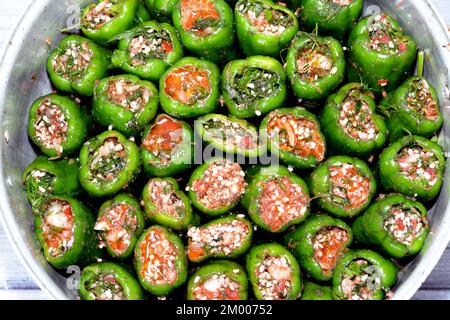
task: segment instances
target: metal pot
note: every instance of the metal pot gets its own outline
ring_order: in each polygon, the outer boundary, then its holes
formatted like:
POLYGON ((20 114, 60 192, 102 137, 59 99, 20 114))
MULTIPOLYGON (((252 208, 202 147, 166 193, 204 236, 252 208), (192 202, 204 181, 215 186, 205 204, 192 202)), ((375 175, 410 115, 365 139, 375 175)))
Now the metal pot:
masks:
MULTIPOLYGON (((1 222, 10 240, 24 264, 42 289, 46 291, 51 298, 60 299, 70 299, 77 298, 77 293, 73 285, 67 281, 68 274, 56 272, 46 261, 41 252, 33 231, 33 217, 22 185, 21 176, 22 171, 37 154, 28 140, 26 129, 28 108, 37 97, 51 92, 52 88, 45 70, 45 63, 50 51, 49 40, 54 48, 62 36, 60 30, 77 17, 79 8, 92 1, 74 0, 39 0, 32 3, 14 31, 2 61, 0 73, 0 112, 1 122, 0 129, 2 140, 0 144, 0 188, 1 222)), ((438 90, 441 106, 445 116, 445 126, 439 138, 441 144, 448 153, 450 149, 450 116, 449 77, 450 56, 446 45, 450 43, 446 27, 430 0, 404 0, 392 1, 388 0, 370 1, 366 0, 365 14, 380 11, 386 12, 397 18, 406 31, 416 39, 420 48, 426 51, 426 76, 438 90)), ((450 239, 449 169, 447 170, 444 184, 439 198, 429 214, 432 224, 432 231, 421 253, 406 264, 400 273, 398 283, 394 290, 394 299, 407 299, 411 298, 434 268, 450 239)), ((447 164, 450 169, 450 159, 447 164)), ((71 271, 76 273, 76 268, 71 271)))

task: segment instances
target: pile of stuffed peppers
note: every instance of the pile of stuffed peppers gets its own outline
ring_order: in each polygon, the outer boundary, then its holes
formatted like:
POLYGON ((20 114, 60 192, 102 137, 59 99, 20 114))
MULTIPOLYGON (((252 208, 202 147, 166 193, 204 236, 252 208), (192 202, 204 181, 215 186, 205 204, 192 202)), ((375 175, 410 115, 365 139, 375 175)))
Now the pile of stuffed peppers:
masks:
POLYGON ((78 291, 82 299, 95 300, 187 299, 192 300, 380 300, 392 296, 399 270, 423 248, 431 227, 427 212, 439 194, 443 182, 446 158, 437 136, 444 121, 436 91, 424 76, 424 55, 392 16, 383 13, 362 17, 363 0, 302 0, 285 3, 268 0, 101 0, 81 9, 80 32, 66 36, 49 51, 47 70, 55 91, 38 99, 30 106, 27 133, 40 154, 23 172, 23 183, 35 220, 35 232, 45 258, 55 268, 63 271, 74 264, 82 268, 78 291), (215 151, 214 156, 204 159, 205 150, 215 151))

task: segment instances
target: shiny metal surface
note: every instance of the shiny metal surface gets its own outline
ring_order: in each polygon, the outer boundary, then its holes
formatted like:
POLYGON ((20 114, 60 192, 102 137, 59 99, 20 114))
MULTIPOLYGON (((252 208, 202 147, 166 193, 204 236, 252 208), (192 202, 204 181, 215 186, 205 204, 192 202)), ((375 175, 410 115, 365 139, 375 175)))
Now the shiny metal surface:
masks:
MULTIPOLYGON (((61 38, 60 29, 66 26, 76 14, 76 8, 89 2, 81 0, 37 0, 32 4, 16 29, 3 59, 0 71, 0 132, 1 136, 0 151, 0 203, 1 209, 0 220, 17 252, 39 285, 54 299, 78 298, 67 287, 65 278, 50 267, 40 252, 33 230, 33 220, 21 182, 21 172, 35 156, 35 152, 28 139, 26 131, 27 114, 29 106, 38 96, 49 93, 52 89, 46 74, 44 65, 50 49, 46 41, 51 38, 53 48, 61 38)), ((398 18, 404 28, 415 38, 419 45, 427 53, 426 76, 438 90, 442 109, 445 114, 445 126, 439 138, 441 144, 449 153, 450 125, 449 77, 450 55, 446 45, 450 42, 446 29, 434 7, 426 0, 388 0, 366 1, 365 13, 381 10, 389 13, 398 18)), ((420 286, 434 267, 450 239, 449 170, 447 170, 445 182, 440 196, 436 204, 429 214, 432 222, 432 232, 423 251, 402 270, 398 284, 394 289, 394 299, 409 299, 420 286)))

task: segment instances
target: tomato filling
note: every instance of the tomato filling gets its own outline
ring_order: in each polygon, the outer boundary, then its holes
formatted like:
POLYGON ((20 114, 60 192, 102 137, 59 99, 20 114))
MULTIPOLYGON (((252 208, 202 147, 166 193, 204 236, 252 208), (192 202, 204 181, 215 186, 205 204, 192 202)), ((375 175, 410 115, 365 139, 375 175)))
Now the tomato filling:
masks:
POLYGON ((185 216, 185 205, 181 199, 177 195, 173 185, 166 181, 156 180, 151 180, 148 186, 148 192, 147 197, 153 204, 155 208, 154 210, 154 214, 162 214, 170 216, 176 218, 181 218, 185 216))
POLYGON ((55 258, 63 255, 72 248, 74 241, 74 218, 70 204, 66 201, 55 199, 49 201, 43 215, 43 221, 42 226, 43 236, 48 254, 55 258))
POLYGON ((109 81, 107 85, 107 89, 108 97, 109 101, 126 109, 135 113, 139 111, 146 106, 150 98, 151 94, 148 88, 144 86, 138 85, 132 81, 124 78, 120 78, 120 79, 109 81))
POLYGON ((370 49, 384 54, 393 54, 391 55, 402 53, 407 50, 407 41, 401 33, 401 31, 395 29, 391 22, 389 16, 382 14, 384 15, 377 15, 371 18, 368 22, 369 32, 369 36, 370 40, 368 45, 370 49))
POLYGON ((187 65, 171 71, 164 81, 165 83, 165 93, 175 100, 186 105, 193 105, 202 101, 208 97, 211 91, 208 72, 192 65, 187 65))
POLYGON ((173 45, 170 33, 165 30, 158 30, 148 27, 146 27, 135 36, 131 41, 128 50, 132 65, 144 65, 148 60, 159 59, 164 60, 173 50, 173 45))
POLYGON ((415 80, 411 83, 409 93, 407 97, 407 105, 408 109, 418 114, 422 118, 432 121, 439 119, 439 108, 436 101, 433 96, 427 81, 428 80, 422 79, 420 80, 415 80))
POLYGON ((314 258, 319 264, 324 274, 328 275, 332 273, 336 265, 338 259, 342 253, 349 238, 347 231, 339 227, 324 227, 317 232, 314 236, 312 240, 312 244, 314 249, 314 258))
POLYGON ((208 0, 181 0, 181 23, 184 30, 191 32, 197 35, 206 36, 212 34, 218 26, 220 21, 220 15, 216 10, 212 1, 208 0))
POLYGON ((52 66, 54 71, 60 76, 68 80, 73 81, 78 80, 83 77, 89 66, 94 53, 92 51, 89 47, 89 42, 86 41, 82 43, 72 42, 68 43, 64 49, 60 53, 56 55, 52 62, 52 66))
POLYGON ((50 194, 52 194, 54 181, 56 177, 52 174, 48 172, 35 169, 28 174, 25 181, 28 197, 29 195, 31 205, 33 209, 39 209, 45 201, 46 197, 50 194))
POLYGON ((306 118, 297 117, 289 113, 288 114, 276 115, 271 118, 267 127, 268 137, 283 151, 291 152, 300 157, 305 157, 314 156, 317 160, 322 161, 325 155, 325 151, 324 142, 320 135, 318 125, 313 121, 306 118), (279 141, 273 141, 275 139, 279 141))
POLYGON ((282 300, 287 299, 293 284, 293 271, 291 266, 286 258, 282 256, 277 257, 273 256, 267 256, 259 263, 258 263, 254 271, 257 278, 257 285, 260 293, 265 300, 282 300))
POLYGON ((309 205, 309 198, 300 185, 293 183, 288 177, 278 177, 264 183, 261 193, 257 201, 260 216, 264 223, 266 225, 273 231, 277 231, 290 222, 291 221, 303 217, 307 210, 309 205))
POLYGON ((300 76, 303 80, 311 82, 327 76, 331 74, 332 75, 337 72, 337 68, 334 67, 334 63, 330 49, 326 44, 319 45, 314 42, 309 42, 306 46, 298 51, 296 63, 297 71, 300 76))
POLYGON ((388 215, 383 222, 383 226, 386 231, 397 241, 408 246, 413 242, 422 231, 428 224, 426 217, 423 217, 418 210, 414 207, 408 207, 400 205, 395 205, 390 208, 388 215))
POLYGON ((210 276, 205 279, 200 279, 200 277, 196 277, 194 280, 195 286, 193 289, 193 294, 194 300, 240 300, 239 292, 241 285, 230 277, 225 274, 219 273, 210 276))
POLYGON ((91 30, 98 30, 102 28, 105 24, 115 19, 119 14, 117 6, 116 6, 119 2, 123 3, 123 0, 103 0, 96 5, 89 9, 83 18, 82 24, 86 29, 91 30))
POLYGON ((341 281, 340 288, 348 300, 370 300, 372 297, 375 291, 381 289, 381 280, 378 269, 365 259, 355 259, 348 264, 341 281))
POLYGON ((125 300, 126 298, 125 293, 123 288, 116 279, 113 274, 105 273, 100 273, 94 277, 89 278, 84 284, 85 288, 90 294, 94 296, 96 300, 125 300))
POLYGON ((439 161, 434 153, 430 150, 426 150, 419 146, 413 146, 409 147, 405 147, 398 153, 397 161, 400 173, 409 180, 416 181, 419 183, 423 183, 426 187, 432 187, 437 183, 438 179, 439 161))
POLYGON ((102 145, 94 151, 90 158, 90 172, 93 182, 106 181, 114 180, 117 176, 125 167, 127 162, 126 155, 126 151, 123 146, 116 137, 112 137, 105 139, 102 145))

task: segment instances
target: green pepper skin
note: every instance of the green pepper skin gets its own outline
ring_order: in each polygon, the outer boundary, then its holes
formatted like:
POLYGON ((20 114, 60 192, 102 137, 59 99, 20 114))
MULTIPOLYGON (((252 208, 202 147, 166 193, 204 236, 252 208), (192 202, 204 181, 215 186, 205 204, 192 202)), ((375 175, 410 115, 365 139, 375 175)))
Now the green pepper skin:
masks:
POLYGON ((430 229, 430 225, 427 219, 427 209, 419 202, 410 200, 403 196, 399 195, 390 195, 372 204, 365 213, 354 222, 352 226, 356 241, 363 245, 369 245, 385 254, 395 258, 401 258, 417 254, 421 249, 430 229), (389 216, 392 206, 400 206, 408 209, 413 208, 421 215, 424 226, 418 235, 412 240, 411 244, 408 245, 396 240, 384 227, 384 222, 389 216))
POLYGON ((385 91, 389 92, 397 88, 407 73, 411 68, 415 60, 417 47, 414 41, 411 37, 404 35, 402 30, 396 21, 391 17, 386 14, 380 14, 378 15, 365 17, 358 22, 351 32, 348 39, 349 55, 348 77, 350 81, 362 81, 368 85, 371 89, 378 93, 385 91), (375 21, 379 16, 383 22, 379 22, 383 27, 389 29, 401 39, 402 43, 402 49, 395 53, 373 50, 369 47, 370 42, 369 29, 378 24, 375 21), (383 26, 386 24, 392 27, 383 26))
POLYGON ((376 268, 370 271, 372 276, 377 274, 380 281, 379 287, 374 290, 371 300, 383 300, 390 287, 394 285, 397 279, 397 275, 398 271, 396 266, 391 261, 386 259, 374 251, 361 249, 362 250, 350 250, 339 260, 337 265, 333 274, 332 282, 333 298, 336 300, 343 300, 347 299, 341 288, 341 282, 345 274, 349 272, 348 265, 355 260, 362 259, 367 261, 376 268))
POLYGON ((132 75, 120 75, 103 79, 97 84, 94 92, 94 96, 92 113, 97 122, 106 127, 111 126, 116 130, 127 136, 137 136, 144 128, 155 116, 157 111, 159 95, 156 86, 150 82, 141 80, 137 77, 132 75), (139 86, 146 89, 149 94, 148 102, 135 112, 110 100, 108 92, 109 87, 113 82, 121 80, 132 86, 139 86))
POLYGON ((50 55, 47 62, 47 71, 51 81, 58 90, 71 93, 77 93, 84 96, 92 96, 96 81, 104 78, 107 74, 108 69, 110 65, 111 53, 109 50, 98 45, 94 42, 86 38, 76 35, 71 35, 66 37, 60 42, 58 46, 50 55), (82 72, 80 76, 76 75, 66 77, 61 73, 54 69, 54 61, 58 56, 63 55, 70 46, 80 46, 84 44, 85 42, 90 51, 92 51, 92 56, 86 69, 82 72))
POLYGON ((306 183, 299 177, 289 171, 285 166, 274 166, 260 168, 258 172, 253 175, 247 187, 247 190, 241 200, 242 206, 248 210, 248 213, 253 222, 263 229, 270 232, 279 233, 284 231, 293 225, 299 224, 306 220, 310 211, 309 205, 304 215, 296 219, 293 219, 276 230, 272 230, 263 220, 260 215, 258 200, 265 184, 269 181, 279 178, 287 177, 290 181, 292 183, 298 184, 309 199, 309 191, 306 183))
POLYGON ((389 141, 394 142, 408 134, 430 137, 442 127, 443 121, 443 116, 439 108, 438 98, 434 87, 430 85, 426 79, 422 77, 410 77, 401 86, 394 91, 388 94, 381 102, 379 108, 386 117, 386 121, 389 132, 389 141), (435 103, 436 109, 436 118, 431 120, 424 117, 424 115, 408 107, 408 99, 410 95, 415 93, 418 83, 424 84, 425 82, 430 95, 431 101, 418 100, 419 104, 435 103))
POLYGON ((369 205, 377 189, 377 184, 370 168, 364 161, 346 156, 335 156, 329 158, 313 171, 308 181, 312 197, 317 198, 316 202, 320 208, 338 217, 345 218, 351 218, 363 212, 369 205), (354 166, 359 174, 370 181, 366 200, 363 204, 356 208, 349 207, 344 206, 342 198, 336 199, 332 192, 333 185, 330 180, 330 167, 342 165, 343 164, 349 164, 354 166))
POLYGON ((141 157, 144 170, 148 176, 164 177, 171 176, 182 172, 188 169, 192 166, 194 154, 194 134, 192 129, 186 122, 175 119, 165 114, 161 114, 156 117, 155 122, 147 127, 143 133, 142 138, 142 143, 140 149, 141 157), (165 148, 154 148, 154 142, 151 138, 154 131, 157 139, 162 136, 164 142, 168 140, 175 145, 165 148), (174 135, 180 137, 181 141, 173 141, 172 138, 174 135), (165 151, 161 156, 161 151, 165 151))
POLYGON ((311 31, 318 27, 319 32, 325 34, 332 36, 338 39, 344 39, 356 23, 362 12, 363 6, 363 0, 353 0, 350 4, 345 6, 326 0, 303 0, 300 7, 300 18, 302 25, 311 31))
POLYGON ((239 0, 235 6, 235 16, 237 37, 240 45, 246 56, 260 55, 271 56, 275 58, 279 58, 280 52, 289 45, 299 29, 297 18, 293 12, 286 7, 277 4, 270 0, 239 0), (268 7, 272 8, 271 15, 274 10, 282 13, 288 17, 289 21, 289 26, 281 26, 285 29, 279 34, 267 34, 262 32, 256 27, 251 24, 247 17, 247 10, 244 14, 243 10, 246 10, 246 6, 255 6, 253 5, 268 7))
POLYGON ((126 259, 132 254, 139 237, 142 233, 144 229, 145 225, 145 219, 138 202, 132 195, 123 193, 116 196, 114 198, 103 203, 99 210, 97 220, 106 215, 108 211, 112 206, 124 204, 132 208, 132 212, 128 214, 135 216, 136 222, 136 230, 127 230, 131 235, 129 239, 129 244, 127 249, 123 252, 119 254, 111 248, 107 241, 106 236, 102 237, 108 254, 114 258, 119 259, 126 259))
POLYGON ((260 56, 253 56, 246 59, 234 60, 228 63, 225 67, 222 73, 222 92, 224 101, 230 114, 239 118, 251 118, 257 115, 262 115, 282 106, 287 96, 286 81, 286 74, 280 62, 270 57, 260 56), (254 85, 264 88, 263 95, 254 100, 249 103, 238 100, 244 95, 251 96, 253 91, 248 86, 254 85), (253 69, 260 70, 271 75, 270 80, 264 77, 244 79, 245 72, 253 69), (266 90, 268 88, 271 90, 272 78, 276 81, 273 88, 274 92, 270 91, 270 95, 266 90), (240 92, 240 86, 244 87, 244 91, 240 92))
POLYGON ((80 152, 80 161, 79 180, 84 190, 92 197, 104 197, 112 195, 127 187, 130 182, 136 177, 140 170, 140 161, 139 150, 135 143, 128 140, 125 136, 115 131, 106 131, 89 140, 83 147, 80 152), (109 138, 113 138, 123 145, 126 155, 125 154, 126 161, 125 166, 118 172, 117 176, 110 180, 94 181, 93 173, 90 167, 97 149, 109 138))
POLYGON ((408 196, 415 197, 424 201, 428 201, 433 199, 438 196, 443 182, 443 178, 445 167, 445 160, 444 153, 440 145, 432 141, 422 137, 416 136, 406 136, 384 149, 379 158, 378 167, 381 184, 386 190, 401 193, 408 196), (409 179, 400 172, 400 168, 397 159, 399 153, 403 148, 410 146, 416 146, 424 149, 433 152, 439 162, 436 169, 437 177, 437 181, 432 187, 428 187, 424 180, 418 181, 413 181, 409 179))
POLYGON ((150 13, 145 4, 145 0, 137 0, 139 1, 138 6, 136 12, 135 21, 135 25, 139 25, 152 19, 152 17, 150 13))
POLYGON ((88 135, 90 121, 87 110, 83 107, 82 107, 69 97, 56 94, 51 94, 39 98, 30 106, 28 125, 28 134, 30 138, 40 149, 47 157, 58 158, 72 154, 81 148, 88 135), (65 120, 67 123, 66 139, 60 145, 61 149, 51 148, 46 147, 38 138, 36 132, 35 123, 38 122, 43 121, 38 114, 38 110, 42 103, 49 103, 58 107, 63 112, 65 120))
POLYGON ((348 240, 342 244, 340 253, 344 252, 347 247, 352 243, 353 237, 353 233, 351 229, 347 224, 340 220, 326 215, 316 215, 307 220, 304 224, 300 225, 296 230, 287 234, 284 240, 285 244, 289 249, 297 258, 302 269, 311 277, 319 281, 327 281, 331 279, 333 274, 333 270, 327 270, 327 273, 316 260, 314 256, 315 254, 315 250, 313 244, 313 240, 318 231, 324 228, 337 227, 346 231, 348 236, 348 240))
POLYGON ((388 132, 385 121, 382 116, 376 114, 376 103, 371 97, 362 91, 362 85, 357 83, 351 83, 344 86, 336 93, 330 96, 319 117, 323 132, 329 144, 335 152, 364 157, 370 155, 384 146, 388 136, 388 132), (346 99, 351 99, 357 103, 365 103, 371 111, 371 117, 377 132, 374 138, 369 140, 365 140, 350 136, 343 128, 339 122, 341 110, 346 99))
POLYGON ((53 195, 63 195, 73 197, 77 196, 80 193, 81 189, 78 179, 78 162, 74 159, 51 161, 44 156, 38 156, 24 171, 22 176, 23 182, 26 188, 28 198, 34 213, 40 212, 41 207, 47 197, 53 195), (32 176, 34 171, 38 171, 46 173, 46 176, 41 178, 32 176), (46 178, 50 174, 50 179, 49 184, 41 180, 46 178), (41 186, 44 190, 38 187, 41 186))
POLYGON ((305 281, 303 285, 303 290, 301 298, 301 300, 311 301, 328 300, 333 300, 331 286, 326 286, 307 281, 305 281))
POLYGON ((158 23, 154 21, 147 21, 121 35, 118 45, 118 49, 115 50, 112 57, 112 64, 116 67, 121 69, 128 73, 135 75, 142 79, 149 80, 155 83, 157 83, 162 75, 166 70, 183 56, 183 48, 179 40, 175 29, 170 24, 164 23, 158 23), (146 58, 143 64, 135 64, 130 56, 129 49, 133 39, 142 35, 150 30, 154 30, 152 32, 162 33, 163 32, 167 34, 170 39, 171 51, 166 54, 163 58, 146 58))
POLYGON ((337 40, 331 37, 321 37, 311 33, 299 32, 288 50, 286 66, 286 72, 291 84, 295 96, 302 99, 315 100, 325 98, 331 94, 339 85, 344 79, 346 63, 342 46, 337 40), (316 44, 327 47, 333 61, 333 67, 328 74, 315 80, 303 79, 298 71, 297 62, 299 51, 306 49, 311 45, 316 46, 316 44))
MULTIPOLYGON (((188 264, 183 243, 179 236, 164 227, 156 225, 153 225, 142 234, 135 248, 134 255, 134 264, 141 286, 147 291, 157 296, 165 296, 171 293, 175 289, 181 286, 187 280, 188 264), (177 252, 177 255, 173 264, 177 274, 177 277, 174 283, 154 284, 148 282, 142 274, 143 270, 143 266, 141 245, 145 245, 147 243, 146 238, 148 234, 153 231, 161 232, 166 238, 175 248, 177 252)), ((160 262, 164 264, 165 262, 160 262)))
POLYGON ((248 296, 248 280, 247 276, 243 267, 236 263, 231 261, 223 260, 218 260, 202 266, 196 270, 189 280, 187 290, 187 300, 196 300, 194 296, 194 290, 197 283, 202 283, 206 281, 215 275, 226 275, 234 281, 240 284, 238 295, 235 300, 247 300, 248 296))
POLYGON ((96 3, 89 5, 82 10, 81 17, 80 27, 84 35, 92 40, 102 44, 106 44, 118 35, 130 29, 133 25, 135 21, 135 16, 138 8, 139 0, 120 0, 113 3, 110 12, 117 14, 111 21, 105 23, 99 28, 89 28, 90 23, 87 19, 87 16, 90 11, 102 4, 100 4, 106 0, 101 0, 96 3))
POLYGON ((193 118, 214 112, 218 108, 220 93, 219 87, 220 81, 220 69, 213 63, 205 60, 201 60, 193 57, 185 57, 180 60, 164 73, 160 80, 160 103, 163 110, 168 114, 175 117, 184 118, 193 118), (206 98, 195 101, 195 103, 191 105, 183 103, 173 98, 166 93, 166 79, 172 72, 187 66, 191 66, 206 72, 208 74, 209 84, 209 93, 206 98))
POLYGON ((266 300, 262 294, 258 286, 258 276, 256 275, 256 271, 264 260, 268 257, 284 257, 291 269, 292 279, 292 284, 289 288, 288 295, 280 300, 296 300, 301 295, 302 285, 302 279, 299 264, 293 255, 283 246, 277 243, 265 243, 253 247, 247 255, 246 258, 246 268, 253 291, 257 300, 266 300))
POLYGON ((145 3, 147 7, 153 16, 157 21, 166 22, 170 23, 171 21, 172 13, 176 4, 177 4, 178 0, 144 0, 145 3))
MULTIPOLYGON (((111 262, 100 262, 102 263, 97 263, 84 268, 81 274, 79 282, 79 291, 80 295, 83 300, 100 300, 97 295, 90 291, 88 287, 95 285, 95 290, 104 283, 98 278, 101 276, 112 276, 120 287, 122 288, 124 297, 122 298, 125 300, 144 300, 144 293, 138 282, 127 268, 119 264, 111 262)), ((102 294, 104 291, 98 293, 102 294)))
MULTIPOLYGON (((172 16, 172 21, 180 36, 181 41, 186 48, 196 56, 215 63, 221 63, 230 56, 230 51, 233 51, 234 38, 233 19, 233 13, 229 5, 223 0, 209 0, 212 4, 219 17, 213 21, 214 25, 206 27, 214 29, 209 34, 205 35, 199 34, 191 29, 186 29, 183 23, 182 8, 184 0, 180 0, 174 5, 172 16)), ((200 17, 196 21, 196 23, 200 22, 209 21, 200 17)), ((198 10, 196 7, 192 10, 198 10)), ((185 4, 190 6, 190 3, 185 4)))
POLYGON ((142 194, 146 217, 151 223, 169 227, 175 230, 186 230, 190 225, 194 224, 194 215, 190 201, 187 195, 181 190, 177 181, 173 178, 154 178, 149 181, 144 188, 142 194), (177 209, 178 217, 174 217, 163 211, 158 211, 157 205, 154 203, 149 195, 150 191, 150 187, 152 183, 161 183, 168 184, 164 187, 165 195, 169 194, 182 202, 183 208, 177 209))
POLYGON ((46 212, 35 216, 35 224, 34 228, 36 236, 42 248, 44 256, 51 265, 57 269, 63 269, 73 265, 83 265, 91 263, 97 260, 101 255, 98 245, 98 239, 94 231, 94 226, 95 220, 91 210, 78 200, 65 196, 50 196, 44 206, 48 205, 53 201, 62 201, 67 202, 70 206, 73 218, 73 243, 66 249, 64 253, 56 256, 51 254, 45 240, 44 227, 46 212))

